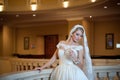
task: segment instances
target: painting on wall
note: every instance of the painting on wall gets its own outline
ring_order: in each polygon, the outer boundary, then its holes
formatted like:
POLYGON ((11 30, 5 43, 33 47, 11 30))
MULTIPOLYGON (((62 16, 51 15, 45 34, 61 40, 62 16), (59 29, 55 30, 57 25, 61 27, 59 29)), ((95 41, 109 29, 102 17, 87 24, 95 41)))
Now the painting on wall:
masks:
POLYGON ((24 50, 29 50, 29 37, 24 37, 24 50))
POLYGON ((108 33, 105 35, 106 39, 106 49, 113 49, 114 47, 114 34, 112 33, 108 33))

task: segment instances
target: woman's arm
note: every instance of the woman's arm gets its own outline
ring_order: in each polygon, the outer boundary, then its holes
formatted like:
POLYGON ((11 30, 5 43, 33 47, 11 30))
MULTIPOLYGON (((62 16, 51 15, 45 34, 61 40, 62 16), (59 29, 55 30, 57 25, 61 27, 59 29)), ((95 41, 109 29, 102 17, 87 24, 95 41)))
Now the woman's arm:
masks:
POLYGON ((37 70, 41 70, 49 66, 54 63, 57 58, 58 49, 57 48, 53 55, 51 59, 44 65, 41 67, 34 68, 37 70))

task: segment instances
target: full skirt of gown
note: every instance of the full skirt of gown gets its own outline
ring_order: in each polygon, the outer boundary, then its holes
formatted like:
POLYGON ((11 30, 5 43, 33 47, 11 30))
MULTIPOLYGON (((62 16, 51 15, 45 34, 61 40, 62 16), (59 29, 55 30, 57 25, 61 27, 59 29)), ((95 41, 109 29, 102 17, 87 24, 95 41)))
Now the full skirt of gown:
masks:
POLYGON ((49 80, 88 80, 86 76, 82 70, 77 66, 73 64, 61 64, 55 68, 51 75, 51 79, 49 80))
POLYGON ((74 62, 65 55, 68 54, 69 54, 69 50, 73 49, 74 51, 74 55, 75 53, 77 57, 78 54, 77 53, 78 50, 84 49, 80 46, 69 46, 62 43, 59 43, 57 46, 58 50, 59 64, 53 71, 51 74, 50 80, 88 80, 85 74, 84 73, 82 69, 81 71, 81 68, 77 66, 77 65, 73 63, 74 62))

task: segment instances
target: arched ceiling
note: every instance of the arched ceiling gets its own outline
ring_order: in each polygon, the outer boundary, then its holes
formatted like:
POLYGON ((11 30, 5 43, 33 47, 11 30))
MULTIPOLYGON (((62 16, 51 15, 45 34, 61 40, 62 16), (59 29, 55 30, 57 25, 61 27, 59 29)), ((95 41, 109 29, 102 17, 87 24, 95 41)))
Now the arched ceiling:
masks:
POLYGON ((63 8, 62 5, 61 0, 38 0, 38 7, 37 11, 31 11, 30 9, 29 0, 5 0, 8 2, 5 2, 5 10, 2 12, 0 12, 0 24, 7 23, 20 24, 24 23, 27 24, 36 22, 37 23, 43 23, 43 21, 47 21, 45 22, 52 21, 71 20, 85 18, 83 17, 89 18, 89 16, 91 16, 95 19, 102 18, 102 19, 106 18, 111 19, 120 19, 120 0, 96 0, 96 2, 94 3, 90 2, 90 0, 69 0, 70 2, 70 4, 68 8, 63 8), (107 8, 103 8, 106 6, 107 6, 107 8))
MULTIPOLYGON (((37 8, 37 11, 44 10, 48 10, 59 9, 63 9, 63 5, 62 2, 67 0, 5 0, 4 4, 5 2, 5 5, 4 10, 7 11, 31 11, 30 5, 31 1, 37 1, 37 6, 38 4, 37 8)), ((94 3, 91 2, 91 0, 68 0, 69 2, 69 8, 73 7, 82 6, 93 5, 97 3, 97 4, 100 3, 106 2, 108 0, 96 0, 96 2, 94 3)))

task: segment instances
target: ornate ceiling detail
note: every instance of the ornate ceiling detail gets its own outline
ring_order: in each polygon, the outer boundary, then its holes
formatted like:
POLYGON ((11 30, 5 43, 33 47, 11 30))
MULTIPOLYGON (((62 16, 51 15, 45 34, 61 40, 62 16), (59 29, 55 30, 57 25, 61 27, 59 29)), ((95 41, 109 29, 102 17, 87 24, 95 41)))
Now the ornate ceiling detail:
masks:
POLYGON ((19 23, 32 22, 48 21, 65 20, 71 20, 85 18, 89 18, 91 15, 94 18, 100 18, 100 17, 104 18, 105 15, 106 16, 110 16, 105 18, 111 18, 109 17, 111 16, 115 18, 112 19, 118 18, 116 19, 120 19, 120 5, 117 4, 120 4, 120 0, 96 0, 96 2, 92 3, 91 4, 90 0, 69 0, 70 2, 69 7, 67 8, 63 8, 61 1, 63 0, 37 0, 38 7, 36 11, 31 11, 29 3, 30 0, 4 0, 9 2, 5 2, 7 6, 3 12, 0 12, 0 24, 7 23, 11 23, 15 24, 19 23), (103 8, 106 6, 108 8, 103 8))

